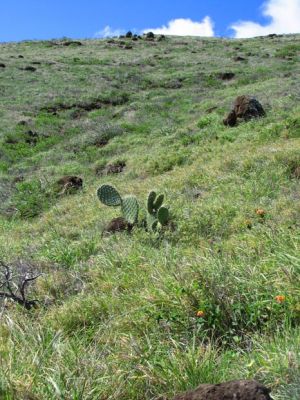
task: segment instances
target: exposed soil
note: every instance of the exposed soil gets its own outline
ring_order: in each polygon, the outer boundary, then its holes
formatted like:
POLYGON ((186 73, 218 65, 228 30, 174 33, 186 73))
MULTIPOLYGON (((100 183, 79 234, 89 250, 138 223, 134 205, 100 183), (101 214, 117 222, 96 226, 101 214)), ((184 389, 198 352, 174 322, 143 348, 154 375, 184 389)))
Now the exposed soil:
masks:
POLYGON ((20 70, 28 71, 31 72, 35 72, 36 70, 36 68, 31 66, 27 66, 23 68, 20 68, 20 70))
POLYGON ((73 193, 81 189, 82 189, 83 183, 83 182, 82 178, 75 176, 65 176, 61 178, 55 183, 60 191, 60 195, 73 193))
POLYGON ((89 112, 95 110, 100 109, 105 106, 114 106, 121 105, 125 104, 129 100, 127 96, 123 96, 115 99, 104 99, 100 98, 98 99, 94 99, 88 102, 81 102, 70 104, 63 103, 59 103, 54 105, 42 107, 40 111, 51 113, 55 113, 68 110, 77 109, 77 111, 83 110, 89 112))
POLYGON ((225 73, 220 73, 217 75, 219 79, 224 80, 230 80, 234 78, 235 76, 236 75, 232 72, 223 72, 225 73))
POLYGON ((122 161, 116 163, 107 165, 106 169, 105 170, 107 175, 112 174, 117 174, 122 172, 126 165, 126 163, 122 161))
POLYGON ((269 394, 270 390, 256 381, 242 380, 236 380, 238 381, 233 381, 219 384, 215 385, 205 384, 199 386, 196 390, 185 393, 175 397, 173 400, 272 400, 269 394))
POLYGON ((118 217, 113 219, 112 219, 103 231, 103 234, 108 233, 114 233, 119 232, 126 231, 130 232, 132 230, 133 226, 126 221, 123 217, 118 217))

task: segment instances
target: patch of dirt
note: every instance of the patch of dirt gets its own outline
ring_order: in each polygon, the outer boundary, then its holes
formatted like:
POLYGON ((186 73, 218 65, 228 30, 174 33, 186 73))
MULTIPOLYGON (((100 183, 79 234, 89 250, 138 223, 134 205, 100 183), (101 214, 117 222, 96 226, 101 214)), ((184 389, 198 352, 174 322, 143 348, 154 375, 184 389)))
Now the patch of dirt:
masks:
POLYGON ((123 161, 119 161, 119 162, 112 164, 107 165, 107 168, 106 166, 105 171, 107 175, 112 174, 117 174, 123 172, 123 170, 126 166, 126 163, 123 161))
POLYGON ((270 390, 261 384, 255 381, 245 380, 239 380, 214 385, 206 384, 200 385, 196 390, 185 393, 175 397, 173 400, 273 400, 270 396, 270 390))
POLYGON ((128 96, 124 95, 117 98, 106 99, 106 98, 93 99, 88 102, 81 102, 70 104, 63 103, 59 103, 54 105, 43 107, 39 110, 43 112, 54 113, 75 109, 77 109, 76 112, 82 110, 88 112, 95 110, 100 109, 105 106, 116 106, 125 104, 129 100, 128 96))
POLYGON ((25 142, 29 144, 35 146, 37 142, 39 137, 39 134, 36 132, 31 131, 33 130, 29 130, 25 132, 25 142))
POLYGON ((36 70, 36 68, 31 66, 27 66, 23 68, 20 68, 20 70, 28 71, 31 72, 35 72, 36 70))
POLYGON ((244 120, 244 121, 248 121, 253 118, 257 118, 265 116, 265 112, 261 104, 253 97, 246 95, 236 97, 233 108, 228 115, 223 121, 224 125, 229 126, 235 126, 240 118, 244 120))
POLYGON ((123 217, 119 217, 111 220, 107 226, 105 228, 102 233, 102 234, 109 233, 114 233, 119 232, 126 231, 130 232, 132 230, 133 226, 126 221, 123 217))
POLYGON ((300 179, 300 166, 299 166, 295 168, 292 174, 292 177, 299 179, 300 179))
POLYGON ((99 137, 101 138, 96 138, 94 142, 94 144, 95 146, 100 148, 106 146, 109 142, 108 138, 102 137, 103 138, 99 137))
POLYGON ((65 176, 61 178, 56 182, 57 190, 60 191, 59 195, 61 195, 73 193, 83 188, 83 182, 82 178, 75 176, 65 176))
POLYGON ((225 72, 224 73, 220 73, 216 76, 220 79, 223 80, 231 80, 235 77, 235 73, 231 72, 225 72))
POLYGON ((232 59, 236 62, 242 61, 246 61, 246 58, 245 58, 241 56, 237 56, 232 59))

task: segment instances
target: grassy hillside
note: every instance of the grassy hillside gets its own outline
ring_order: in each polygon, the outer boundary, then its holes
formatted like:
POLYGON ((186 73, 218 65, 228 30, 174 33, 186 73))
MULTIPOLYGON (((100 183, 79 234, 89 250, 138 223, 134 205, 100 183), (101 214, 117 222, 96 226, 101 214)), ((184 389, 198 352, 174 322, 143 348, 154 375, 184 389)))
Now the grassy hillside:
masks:
POLYGON ((299 61, 300 35, 241 40, 178 38, 151 41, 130 39, 82 41, 82 45, 66 41, 9 43, 0 45, 0 206, 0 258, 16 275, 29 269, 41 275, 28 288, 28 299, 40 299, 39 307, 28 310, 9 299, 2 299, 0 314, 0 399, 138 400, 171 399, 177 393, 207 382, 212 383, 241 378, 254 378, 271 387, 274 400, 295 400, 300 398, 300 109, 299 61), (172 228, 159 235, 137 226, 130 234, 101 235, 111 219, 120 215, 120 210, 103 206, 96 197, 96 190, 102 183, 112 183, 123 194, 135 194, 144 208, 147 195, 152 188, 164 193, 172 215, 172 228), (237 95, 254 95, 264 107, 267 116, 229 128, 222 121, 237 95), (58 191, 56 181, 65 175, 77 175, 83 179, 83 189, 72 195, 58 191), (116 163, 127 164, 121 173, 109 175, 107 166, 116 163), (227 71, 235 74, 232 79, 221 79, 227 71), (256 209, 263 210, 263 216, 257 214, 256 209))

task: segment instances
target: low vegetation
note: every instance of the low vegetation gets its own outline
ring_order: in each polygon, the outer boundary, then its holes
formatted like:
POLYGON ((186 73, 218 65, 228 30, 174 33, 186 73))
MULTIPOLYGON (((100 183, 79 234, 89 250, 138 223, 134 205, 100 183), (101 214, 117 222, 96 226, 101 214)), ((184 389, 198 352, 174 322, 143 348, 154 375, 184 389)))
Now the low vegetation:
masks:
POLYGON ((0 44, 0 92, 0 258, 3 268, 0 272, 0 398, 5 400, 24 399, 120 400, 171 399, 179 392, 194 388, 201 383, 217 383, 232 379, 256 379, 271 388, 274 400, 298 400, 300 396, 300 180, 299 35, 276 36, 243 40, 189 38, 128 35, 123 38, 84 41, 58 40, 0 44), (265 115, 225 125, 222 121, 230 111, 237 96, 254 96, 263 107, 265 115), (97 189, 104 186, 118 188, 120 200, 117 208, 104 206, 97 198, 97 189), (125 229, 107 229, 112 220, 119 218, 121 205, 126 219, 125 229), (136 210, 128 216, 122 195, 134 194, 127 201, 136 210), (34 266, 26 275, 20 265, 34 266))

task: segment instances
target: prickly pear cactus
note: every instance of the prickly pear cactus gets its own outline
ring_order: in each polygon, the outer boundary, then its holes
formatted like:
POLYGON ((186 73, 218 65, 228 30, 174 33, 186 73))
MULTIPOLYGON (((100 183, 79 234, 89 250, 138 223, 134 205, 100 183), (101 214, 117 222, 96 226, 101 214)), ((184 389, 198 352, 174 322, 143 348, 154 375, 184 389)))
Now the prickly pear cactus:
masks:
POLYGON ((97 195, 100 201, 104 204, 108 206, 112 206, 116 207, 117 206, 121 206, 122 202, 122 199, 119 193, 116 188, 110 185, 105 184, 100 187, 97 192, 97 195))
POLYGON ((164 194, 157 195, 155 191, 151 191, 148 196, 147 203, 147 208, 148 212, 147 223, 148 228, 153 231, 156 231, 159 226, 163 226, 168 224, 169 218, 169 212, 167 208, 163 206, 162 206, 164 199, 164 194))
POLYGON ((160 194, 159 197, 158 195, 154 203, 154 208, 156 211, 157 212, 158 212, 163 203, 164 199, 164 194, 160 194))
POLYGON ((124 217, 129 224, 134 224, 138 221, 139 206, 138 202, 135 196, 129 195, 131 196, 125 196, 122 200, 121 209, 124 217))
POLYGON ((124 218, 129 224, 134 225, 138 221, 139 205, 137 200, 135 196, 126 196, 122 198, 116 188, 110 185, 105 184, 100 187, 97 192, 97 196, 102 203, 108 206, 114 206, 112 207, 120 206, 124 218))

